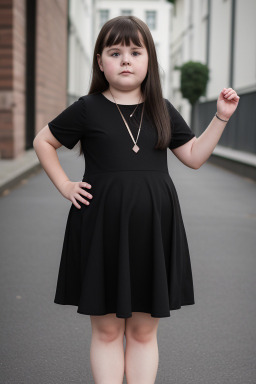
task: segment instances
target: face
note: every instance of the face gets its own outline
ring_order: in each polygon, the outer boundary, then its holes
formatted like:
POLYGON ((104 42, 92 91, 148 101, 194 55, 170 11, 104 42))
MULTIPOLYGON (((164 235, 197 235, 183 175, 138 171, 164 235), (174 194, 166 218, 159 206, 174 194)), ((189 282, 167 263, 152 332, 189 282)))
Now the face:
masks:
POLYGON ((101 55, 97 54, 97 58, 100 69, 104 72, 105 77, 111 86, 120 90, 127 91, 132 90, 140 86, 146 76, 148 68, 148 55, 146 47, 145 47, 142 38, 141 40, 143 46, 141 47, 136 46, 131 42, 131 46, 123 46, 120 44, 104 48, 101 55))

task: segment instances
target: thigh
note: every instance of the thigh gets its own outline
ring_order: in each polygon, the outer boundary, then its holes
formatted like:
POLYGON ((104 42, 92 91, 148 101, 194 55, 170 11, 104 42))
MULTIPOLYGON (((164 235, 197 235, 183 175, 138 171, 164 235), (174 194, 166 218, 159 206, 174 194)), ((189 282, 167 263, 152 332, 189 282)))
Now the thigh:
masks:
POLYGON ((111 334, 123 332, 124 334, 125 326, 125 319, 121 318, 117 318, 115 313, 110 313, 112 314, 108 314, 100 316, 96 316, 90 315, 91 324, 93 333, 94 332, 105 333, 111 334))
POLYGON ((156 318, 151 316, 151 314, 142 312, 132 312, 132 317, 126 319, 126 325, 125 332, 127 335, 140 334, 148 335, 156 333, 158 328, 160 318, 156 318))

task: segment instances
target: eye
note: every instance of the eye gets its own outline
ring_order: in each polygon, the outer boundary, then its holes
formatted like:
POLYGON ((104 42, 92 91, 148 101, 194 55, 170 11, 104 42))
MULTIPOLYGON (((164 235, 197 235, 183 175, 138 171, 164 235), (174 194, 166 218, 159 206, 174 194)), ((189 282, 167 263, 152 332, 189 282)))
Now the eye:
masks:
MULTIPOLYGON (((136 56, 135 57, 141 54, 140 52, 136 51, 132 52, 132 55, 136 56)), ((113 57, 117 57, 118 54, 119 56, 119 52, 115 52, 110 55, 113 57)))

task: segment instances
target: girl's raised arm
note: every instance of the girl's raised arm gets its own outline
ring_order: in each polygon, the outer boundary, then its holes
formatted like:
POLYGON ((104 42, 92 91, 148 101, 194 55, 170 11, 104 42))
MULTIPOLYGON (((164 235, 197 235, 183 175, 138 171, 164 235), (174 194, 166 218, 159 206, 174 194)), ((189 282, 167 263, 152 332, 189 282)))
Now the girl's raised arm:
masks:
POLYGON ((232 88, 224 88, 221 92, 218 98, 217 103, 217 114, 219 117, 214 116, 208 127, 205 130, 198 138, 195 137, 193 138, 185 144, 179 147, 172 150, 172 151, 178 159, 190 168, 197 169, 201 167, 211 155, 221 136, 227 123, 221 120, 229 121, 229 119, 236 109, 238 105, 240 97, 237 94, 232 88))
POLYGON ((36 153, 41 164, 48 176, 55 186, 63 196, 69 200, 78 208, 80 207, 76 200, 78 200, 86 204, 90 203, 79 195, 81 194, 90 198, 92 198, 90 194, 81 187, 91 188, 90 184, 83 182, 74 182, 70 181, 60 164, 56 149, 62 146, 62 145, 52 134, 47 124, 43 129, 41 129, 34 139, 33 144, 36 153))

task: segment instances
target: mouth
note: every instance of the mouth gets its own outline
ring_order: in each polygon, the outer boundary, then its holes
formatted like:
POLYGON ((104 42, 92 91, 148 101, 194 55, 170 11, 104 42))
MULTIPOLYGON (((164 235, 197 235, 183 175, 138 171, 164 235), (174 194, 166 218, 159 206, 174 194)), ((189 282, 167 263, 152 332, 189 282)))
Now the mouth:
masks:
POLYGON ((126 73, 130 73, 131 75, 131 72, 129 71, 122 71, 121 74, 126 73))

